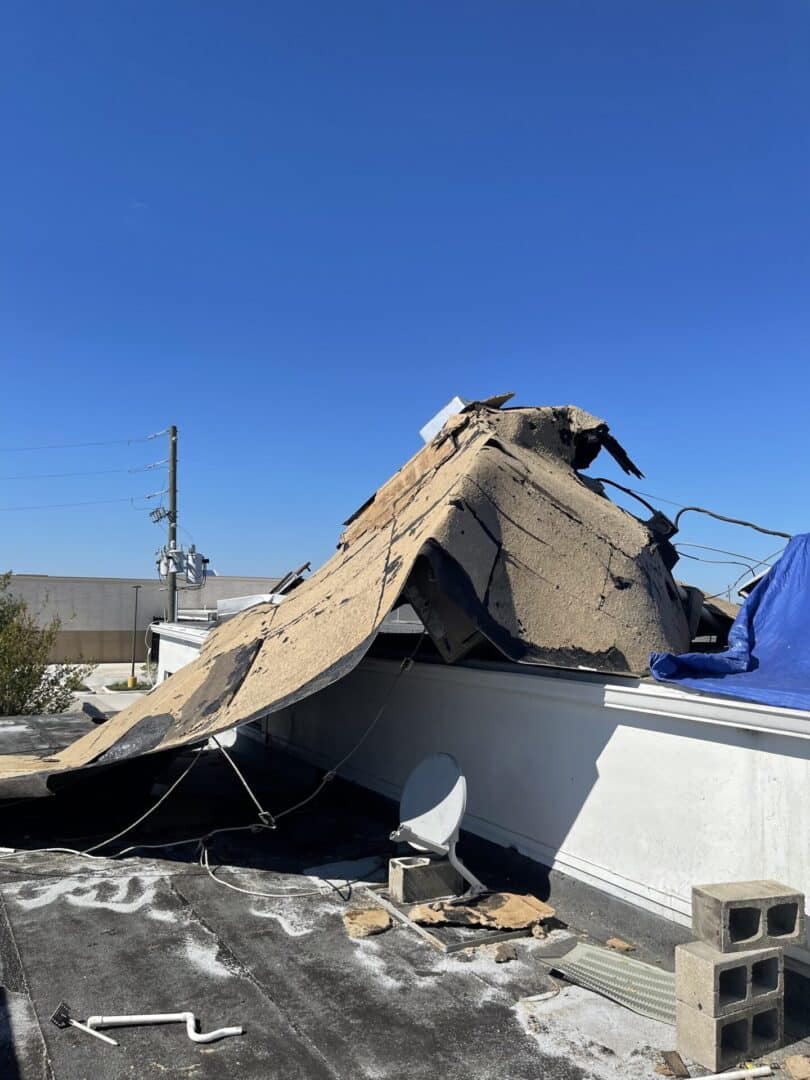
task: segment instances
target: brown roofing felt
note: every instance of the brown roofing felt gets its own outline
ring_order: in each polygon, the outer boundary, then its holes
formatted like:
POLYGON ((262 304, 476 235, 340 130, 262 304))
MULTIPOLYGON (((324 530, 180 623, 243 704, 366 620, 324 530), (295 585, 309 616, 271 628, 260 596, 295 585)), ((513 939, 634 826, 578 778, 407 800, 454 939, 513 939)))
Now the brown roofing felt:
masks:
POLYGON ((689 630, 670 571, 673 551, 660 535, 607 499, 599 485, 580 476, 604 446, 626 471, 641 475, 602 421, 574 406, 500 409, 491 403, 475 403, 453 418, 347 522, 334 556, 278 606, 262 604, 245 611, 211 633, 198 659, 122 712, 47 760, 35 757, 0 756, 0 779, 63 771, 184 744, 281 709, 336 681, 355 667, 369 647, 385 615, 403 598, 414 605, 442 657, 452 663, 485 638, 514 662, 636 674, 646 671, 650 650, 682 652, 689 646, 689 630))

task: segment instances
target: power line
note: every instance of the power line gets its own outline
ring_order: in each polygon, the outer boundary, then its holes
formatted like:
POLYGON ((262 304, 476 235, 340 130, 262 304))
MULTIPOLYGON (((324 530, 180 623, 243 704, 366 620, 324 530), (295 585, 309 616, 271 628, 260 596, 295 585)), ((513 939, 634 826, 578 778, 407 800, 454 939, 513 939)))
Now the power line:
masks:
POLYGON ((167 433, 163 430, 149 435, 122 439, 67 443, 45 444, 32 446, 12 447, 0 447, 0 452, 24 452, 44 450, 121 445, 151 441, 167 433))
POLYGON ((54 473, 29 473, 0 476, 0 481, 17 481, 22 480, 68 478, 82 476, 121 474, 125 473, 129 474, 152 471, 167 464, 166 460, 146 465, 128 468, 100 470, 88 470, 54 473))
POLYGON ((60 503, 43 504, 22 506, 0 507, 0 512, 25 512, 33 510, 45 510, 108 504, 126 502, 134 505, 136 499, 152 499, 166 492, 157 492, 147 495, 142 495, 105 499, 60 503))

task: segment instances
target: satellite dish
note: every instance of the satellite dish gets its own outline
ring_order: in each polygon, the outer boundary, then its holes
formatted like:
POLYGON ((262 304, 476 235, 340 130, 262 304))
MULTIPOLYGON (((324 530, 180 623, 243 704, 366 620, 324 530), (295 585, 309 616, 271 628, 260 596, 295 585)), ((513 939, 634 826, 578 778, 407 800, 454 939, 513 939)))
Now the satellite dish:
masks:
POLYGON ((445 753, 437 753, 422 760, 408 777, 402 793, 400 805, 400 826, 389 837, 395 841, 405 841, 417 850, 430 852, 446 857, 469 885, 465 897, 487 891, 481 882, 462 864, 455 851, 460 827, 466 806, 466 780, 455 757, 445 753))

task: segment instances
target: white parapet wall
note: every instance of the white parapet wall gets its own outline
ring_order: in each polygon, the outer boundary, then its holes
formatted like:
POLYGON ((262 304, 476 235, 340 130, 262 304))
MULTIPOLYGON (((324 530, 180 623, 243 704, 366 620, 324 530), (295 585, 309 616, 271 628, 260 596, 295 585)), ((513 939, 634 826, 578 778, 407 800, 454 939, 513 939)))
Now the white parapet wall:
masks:
MULTIPOLYGON (((423 756, 436 751, 450 752, 460 760, 469 781, 466 829, 675 921, 688 924, 692 883, 770 878, 810 891, 810 715, 792 710, 773 709, 694 694, 652 683, 510 669, 416 664, 400 680, 379 723, 342 775, 396 798, 408 773, 423 756)), ((267 738, 313 763, 331 767, 354 744, 377 711, 398 669, 397 663, 368 659, 341 682, 264 722, 267 738)))
MULTIPOLYGON (((340 775, 396 800, 411 769, 426 755, 440 750, 456 755, 469 780, 465 829, 678 923, 689 924, 693 883, 773 878, 810 893, 810 714, 701 695, 645 681, 499 665, 415 664, 397 680, 398 662, 368 659, 344 679, 294 706, 239 730, 248 739, 260 737, 313 764, 330 769, 360 739, 397 679, 382 718, 340 775)), ((160 672, 170 673, 195 658, 207 634, 203 629, 161 626, 160 672)), ((792 961, 810 970, 810 952, 791 949, 792 961)))

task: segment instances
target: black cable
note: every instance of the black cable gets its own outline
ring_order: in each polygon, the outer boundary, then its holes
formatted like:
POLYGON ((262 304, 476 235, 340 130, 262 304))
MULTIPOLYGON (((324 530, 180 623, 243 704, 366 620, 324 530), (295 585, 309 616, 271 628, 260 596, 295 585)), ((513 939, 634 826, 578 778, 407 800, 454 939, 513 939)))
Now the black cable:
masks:
POLYGON ((743 519, 738 519, 722 515, 702 507, 694 506, 685 506, 675 515, 674 524, 677 529, 681 517, 688 512, 698 512, 724 522, 751 528, 761 533, 782 537, 788 540, 792 539, 792 535, 779 531, 769 529, 743 519))
POLYGON ((678 541, 673 546, 677 549, 684 547, 696 548, 698 549, 726 555, 739 559, 746 560, 756 565, 766 562, 773 557, 772 555, 763 560, 758 560, 755 556, 707 545, 678 541))
POLYGON ((685 506, 671 500, 648 493, 639 492, 604 477, 595 477, 596 481, 608 484, 635 498, 655 514, 656 510, 643 496, 647 496, 680 508, 678 513, 675 517, 673 524, 678 527, 680 518, 687 512, 695 512, 702 513, 721 521, 746 527, 751 528, 764 534, 778 536, 788 540, 792 539, 792 534, 766 528, 749 521, 725 516, 706 508, 695 506, 685 506))
POLYGON ((685 504, 647 492, 635 491, 632 493, 638 496, 644 496, 650 499, 654 499, 658 502, 664 503, 681 509, 685 504))
POLYGON ((755 573, 753 566, 736 560, 724 559, 719 560, 715 559, 709 559, 700 556, 694 555, 684 552, 678 552, 681 557, 704 563, 712 564, 733 565, 741 566, 745 567, 747 572, 755 573))
POLYGON ((648 502, 640 494, 625 486, 607 478, 601 477, 592 478, 597 482, 610 485, 622 491, 636 499, 641 503, 653 514, 659 513, 655 507, 648 502))
MULTIPOLYGON (((772 568, 770 564, 769 560, 781 554, 784 548, 781 548, 761 560, 755 562, 753 567, 749 571, 754 575, 760 572, 763 576, 772 568), (762 572, 756 569, 762 565, 768 568, 762 572)), ((705 597, 706 600, 722 597, 727 593, 731 593, 742 581, 746 574, 742 574, 721 592, 705 597)))

